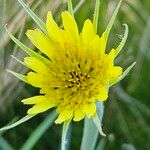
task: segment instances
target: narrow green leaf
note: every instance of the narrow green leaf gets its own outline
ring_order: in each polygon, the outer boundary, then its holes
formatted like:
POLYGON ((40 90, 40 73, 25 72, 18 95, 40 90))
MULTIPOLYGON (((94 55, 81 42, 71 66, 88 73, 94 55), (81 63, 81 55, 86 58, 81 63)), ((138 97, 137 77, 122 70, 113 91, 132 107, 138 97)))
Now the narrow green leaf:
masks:
POLYGON ((106 30, 106 40, 108 38, 110 31, 113 25, 119 10, 122 2, 122 0, 120 0, 111 18, 110 22, 109 22, 107 27, 106 30))
MULTIPOLYGON (((93 121, 91 120, 93 119, 85 118, 84 123, 84 128, 82 140, 81 146, 81 150, 95 150, 95 146, 97 142, 97 140, 99 133, 98 135, 98 130, 93 121)), ((103 106, 103 102, 97 102, 97 113, 100 119, 101 120, 102 120, 104 108, 103 106)))
POLYGON ((99 132, 102 136, 106 136, 107 135, 103 133, 102 128, 101 122, 97 114, 97 112, 93 118, 92 117, 93 121, 97 127, 99 132))
POLYGON ((30 56, 37 58, 44 62, 44 63, 49 64, 49 60, 48 60, 41 55, 35 52, 31 49, 26 46, 13 36, 9 31, 5 25, 5 29, 9 36, 22 50, 30 56))
POLYGON ((129 28, 128 30, 128 25, 127 24, 123 24, 125 27, 125 31, 124 36, 122 40, 116 50, 116 57, 118 55, 124 46, 128 36, 129 28))
POLYGON ((18 0, 18 1, 24 9, 30 16, 37 24, 42 31, 46 34, 47 34, 46 27, 45 28, 45 23, 32 11, 22 0, 18 0))
POLYGON ((136 62, 133 62, 123 73, 116 82, 113 83, 109 86, 111 86, 119 82, 123 79, 124 79, 134 66, 135 66, 136 62))
POLYGON ((63 126, 62 135, 61 148, 61 150, 66 150, 66 145, 68 141, 67 142, 66 136, 67 138, 67 133, 69 126, 71 120, 67 120, 69 121, 64 122, 63 126))
POLYGON ((68 0, 68 10, 71 15, 74 16, 73 8, 72 4, 72 0, 68 0))
POLYGON ((10 56, 16 60, 16 61, 25 66, 27 65, 16 57, 12 55, 10 56))
POLYGON ((98 22, 99 16, 99 10, 100 4, 100 0, 96 0, 95 8, 94 15, 93 23, 95 28, 96 33, 97 31, 98 22))
POLYGON ((57 116, 57 115, 55 111, 51 112, 50 113, 45 119, 34 131, 27 140, 22 147, 21 150, 31 150, 38 141, 42 136, 48 129, 49 128, 50 128, 53 122, 57 116))
POLYGON ((27 81, 26 76, 15 72, 10 70, 6 70, 14 76, 27 83, 27 81))
POLYGON ((0 133, 2 131, 11 129, 27 121, 36 115, 30 116, 26 115, 26 116, 14 123, 8 126, 1 128, 0 129, 0 133))

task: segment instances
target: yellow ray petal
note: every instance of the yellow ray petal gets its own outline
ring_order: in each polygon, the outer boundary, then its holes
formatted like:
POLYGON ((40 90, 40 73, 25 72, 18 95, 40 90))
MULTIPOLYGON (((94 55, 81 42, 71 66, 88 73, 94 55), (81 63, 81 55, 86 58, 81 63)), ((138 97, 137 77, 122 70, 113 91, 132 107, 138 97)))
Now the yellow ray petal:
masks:
POLYGON ((38 87, 40 88, 45 87, 49 84, 50 84, 48 76, 46 76, 42 74, 31 72, 29 72, 27 76, 27 82, 33 86, 38 87))
POLYGON ((107 41, 106 36, 106 32, 104 32, 101 37, 100 40, 100 45, 99 43, 101 53, 105 53, 107 41))
POLYGON ((55 121, 56 124, 59 124, 72 118, 73 112, 73 110, 65 110, 61 112, 58 117, 55 121))
POLYGON ((71 15, 68 11, 64 11, 61 15, 62 15, 62 20, 64 28, 68 33, 70 37, 71 39, 71 36, 74 40, 78 40, 79 38, 79 33, 77 25, 75 20, 73 16, 71 16, 71 15))
POLYGON ((108 90, 106 86, 104 86, 99 89, 99 93, 96 98, 97 99, 100 101, 105 101, 108 97, 108 90))
POLYGON ((112 73, 110 79, 109 84, 112 85, 116 82, 122 73, 122 68, 118 66, 116 66, 111 69, 112 70, 111 73, 112 73))
POLYGON ((23 104, 38 104, 46 101, 46 97, 44 96, 36 96, 28 98, 22 100, 21 102, 23 102, 23 104))
POLYGON ((84 103, 83 109, 85 113, 88 117, 90 117, 94 115, 96 111, 96 107, 95 103, 86 103, 85 105, 84 103))
POLYGON ((50 71, 48 67, 41 61, 38 59, 34 57, 25 57, 24 60, 25 64, 31 69, 36 72, 44 74, 50 73, 50 71))
POLYGON ((114 66, 112 70, 112 77, 117 77, 121 75, 122 73, 122 68, 118 66, 114 66))
POLYGON ((55 49, 55 48, 53 44, 50 40, 43 32, 38 29, 34 29, 36 30, 27 30, 26 34, 33 44, 40 50, 50 58, 52 59, 53 53, 55 49))
POLYGON ((40 103, 35 105, 31 108, 29 109, 27 113, 30 115, 33 115, 44 112, 53 107, 55 107, 55 104, 51 103, 51 101, 50 100, 46 100, 42 103, 40 103))
POLYGON ((82 107, 78 107, 80 108, 75 109, 74 114, 74 118, 73 119, 74 121, 78 121, 82 120, 85 116, 85 114, 82 109, 82 107))
POLYGON ((83 29, 81 34, 83 45, 86 47, 84 48, 88 48, 89 44, 90 44, 92 39, 93 39, 94 35, 96 35, 93 24, 92 23, 88 18, 84 23, 83 29))
POLYGON ((61 30, 60 28, 59 30, 59 28, 55 21, 54 20, 52 15, 51 12, 48 12, 47 15, 46 28, 48 32, 48 34, 51 40, 57 43, 62 43, 61 30))

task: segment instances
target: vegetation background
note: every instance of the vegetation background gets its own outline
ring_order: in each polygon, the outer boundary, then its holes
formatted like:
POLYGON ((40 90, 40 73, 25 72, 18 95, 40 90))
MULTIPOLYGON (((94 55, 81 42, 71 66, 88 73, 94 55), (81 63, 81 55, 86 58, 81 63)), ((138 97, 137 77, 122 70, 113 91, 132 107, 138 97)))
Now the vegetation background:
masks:
MULTIPOLYGON (((150 150, 150 83, 150 0, 124 0, 110 36, 107 50, 111 47, 116 47, 122 38, 124 32, 123 23, 128 23, 130 32, 126 44, 115 63, 121 65, 125 70, 132 62, 136 61, 138 63, 125 79, 118 84, 112 87, 109 94, 109 98, 105 103, 105 111, 103 119, 103 129, 108 136, 105 138, 99 137, 96 148, 98 150, 121 150, 150 150)), ((19 102, 23 99, 37 94, 38 90, 20 81, 11 75, 5 70, 9 69, 18 72, 24 73, 28 70, 9 55, 14 55, 22 61, 25 55, 10 39, 4 29, 4 25, 7 24, 10 31, 20 40, 27 45, 33 48, 31 44, 25 35, 26 30, 29 28, 35 28, 37 27, 33 20, 29 17, 16 0, 0 0, 0 127, 13 122, 25 116, 28 107, 19 102)), ((7 150, 20 149, 28 140, 32 145, 32 149, 38 150, 45 149, 49 149, 54 150, 59 149, 61 138, 61 132, 62 126, 53 124, 51 126, 47 123, 44 122, 47 117, 49 112, 46 112, 35 117, 14 129, 1 133, 0 138, 0 150, 7 150)), ((61 23, 60 13, 67 8, 66 0, 24 0, 30 7, 41 19, 45 21, 47 11, 52 11, 55 19, 60 25, 61 23)), ((95 0, 73 0, 74 7, 83 2, 79 9, 76 11, 75 15, 80 31, 86 18, 92 19, 95 4, 95 0)), ((98 27, 98 33, 101 34, 104 30, 119 0, 101 0, 99 24, 98 27)), ((82 138, 83 128, 83 121, 78 123, 72 123, 72 127, 70 131, 71 138, 70 149, 75 150, 79 149, 82 138)))

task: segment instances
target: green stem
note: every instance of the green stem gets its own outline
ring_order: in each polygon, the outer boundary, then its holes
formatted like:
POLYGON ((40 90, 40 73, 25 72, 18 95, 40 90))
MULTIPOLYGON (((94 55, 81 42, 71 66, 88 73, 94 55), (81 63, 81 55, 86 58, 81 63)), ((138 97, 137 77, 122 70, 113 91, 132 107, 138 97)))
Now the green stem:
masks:
POLYGON ((63 126, 62 135, 61 148, 61 150, 66 150, 67 138, 66 140, 67 134, 67 133, 69 126, 71 120, 67 120, 69 121, 64 122, 63 126))
MULTIPOLYGON (((95 147, 99 133, 98 135, 98 129, 92 119, 86 118, 85 117, 84 128, 82 140, 81 147, 80 149, 83 150, 94 150, 95 148, 95 147)), ((103 102, 97 102, 97 113, 100 120, 101 122, 102 120, 104 108, 103 105, 103 102)))

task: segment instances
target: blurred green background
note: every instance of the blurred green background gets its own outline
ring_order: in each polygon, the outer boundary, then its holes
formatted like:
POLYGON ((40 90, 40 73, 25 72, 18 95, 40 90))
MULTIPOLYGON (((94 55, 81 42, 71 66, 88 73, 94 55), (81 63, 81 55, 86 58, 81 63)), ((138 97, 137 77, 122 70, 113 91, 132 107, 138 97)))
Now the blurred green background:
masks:
MULTIPOLYGON (((136 61, 137 63, 135 67, 123 81, 110 89, 109 97, 105 103, 105 111, 103 119, 103 130, 108 136, 105 138, 99 137, 96 148, 94 149, 101 150, 146 150, 150 150, 150 108, 149 110, 150 98, 150 0, 124 0, 110 35, 107 48, 109 51, 111 47, 117 47, 124 33, 123 23, 128 23, 130 32, 126 44, 116 61, 116 63, 126 69, 132 62, 136 61)), ((33 28, 37 27, 33 20, 29 17, 16 0, 0 0, 0 127, 13 122, 26 115, 28 107, 19 102, 24 98, 36 95, 39 91, 36 89, 18 80, 18 79, 7 73, 7 69, 22 73, 26 73, 27 69, 13 59, 10 55, 14 55, 22 61, 25 55, 10 39, 4 29, 4 25, 7 24, 9 29, 17 38, 30 47, 33 48, 33 47, 25 35, 25 31, 29 28, 33 28)), ((37 129, 40 124, 45 120, 49 113, 49 111, 35 117, 19 126, 6 132, 1 133, 0 138, 0 150, 16 150, 20 149, 30 136, 34 137, 35 132, 40 132, 42 128, 37 129)), ((26 3, 29 4, 31 9, 45 22, 47 11, 51 10, 57 23, 61 25, 60 13, 67 8, 66 0, 25 0, 26 3)), ((33 149, 38 150, 44 149, 57 150, 60 146, 62 125, 58 125, 52 124, 52 127, 45 128, 45 132, 43 134, 39 134, 39 139, 33 145, 33 149)), ((84 20, 88 18, 92 19, 95 4, 95 0, 73 0, 74 7, 79 6, 78 4, 84 2, 76 12, 75 15, 80 31, 81 31, 84 20)), ((119 0, 101 0, 99 24, 98 27, 98 33, 101 34, 104 30, 119 0)), ((83 121, 76 123, 72 123, 70 149, 75 150, 79 150, 83 132, 83 121)))

